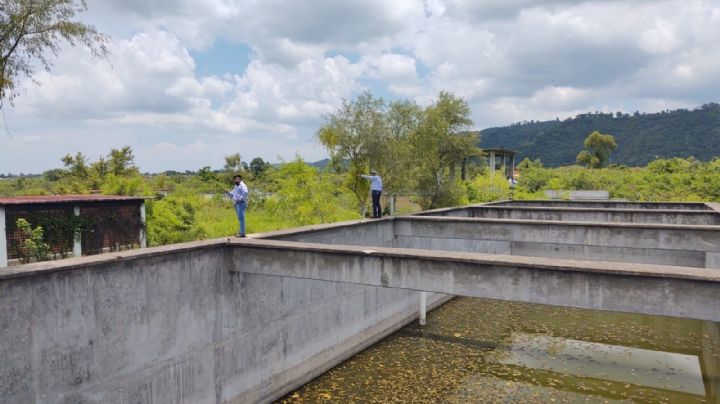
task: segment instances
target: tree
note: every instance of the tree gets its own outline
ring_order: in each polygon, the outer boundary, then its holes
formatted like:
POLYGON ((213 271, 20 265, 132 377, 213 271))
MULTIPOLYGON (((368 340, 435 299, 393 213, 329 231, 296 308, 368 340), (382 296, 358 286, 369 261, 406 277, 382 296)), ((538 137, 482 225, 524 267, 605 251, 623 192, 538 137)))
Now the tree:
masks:
POLYGON ((240 153, 236 153, 224 157, 225 163, 223 169, 227 172, 232 174, 236 174, 241 172, 244 168, 242 162, 240 153))
POLYGON ((89 185, 90 172, 88 158, 79 151, 75 156, 68 154, 64 156, 61 160, 64 166, 63 173, 61 180, 56 184, 55 191, 61 194, 83 194, 89 192, 89 185))
POLYGON ((86 178, 88 175, 88 161, 86 156, 81 153, 83 152, 78 152, 74 157, 69 154, 65 155, 61 160, 65 167, 66 176, 67 175, 82 179, 86 178))
POLYGON ((368 91, 351 101, 345 100, 339 109, 326 117, 326 123, 317 131, 317 138, 330 154, 331 164, 337 171, 346 170, 345 186, 349 188, 356 197, 361 215, 365 212, 368 197, 369 185, 367 181, 358 178, 358 174, 367 173, 374 168, 382 178, 386 194, 403 187, 402 180, 408 176, 402 168, 410 160, 409 136, 416 128, 421 116, 421 109, 414 103, 407 101, 396 102, 388 104, 381 98, 375 98, 368 91))
POLYGON ((389 134, 384 115, 387 107, 385 101, 381 98, 375 98, 370 92, 365 92, 352 101, 344 100, 342 106, 335 112, 325 117, 326 123, 317 131, 317 137, 321 144, 327 149, 330 156, 332 166, 339 168, 342 162, 347 161, 348 167, 345 184, 356 197, 361 215, 365 213, 369 189, 367 182, 359 179, 357 174, 366 173, 372 168, 376 169, 381 176, 387 175, 387 168, 383 166, 388 160, 382 155, 387 149, 385 141, 389 134))
POLYGON ((256 157, 251 161, 249 165, 249 169, 252 173, 255 178, 261 176, 267 169, 270 165, 270 163, 265 161, 261 157, 256 157))
POLYGON ((437 101, 425 109, 422 121, 412 137, 413 150, 412 155, 415 163, 414 177, 416 185, 416 189, 421 190, 426 194, 420 202, 423 208, 433 208, 451 205, 459 203, 463 193, 455 179, 455 167, 468 157, 481 155, 478 146, 478 133, 468 130, 472 123, 469 117, 470 112, 469 107, 463 99, 446 92, 440 92, 437 101))
POLYGON ((217 179, 215 173, 212 171, 210 166, 205 166, 198 170, 197 174, 203 182, 215 181, 217 179))
POLYGON ((537 159, 533 160, 529 158, 525 157, 516 167, 519 171, 530 170, 544 167, 543 164, 540 159, 537 159))
POLYGON ((0 100, 7 98, 11 100, 17 95, 17 79, 22 76, 31 77, 36 67, 41 66, 48 71, 52 66, 47 53, 57 56, 63 41, 72 45, 83 44, 89 49, 94 57, 105 57, 109 54, 106 45, 108 38, 105 34, 99 33, 93 26, 73 20, 77 14, 88 9, 84 0, 0 0, 0 100))
POLYGON ((613 136, 608 134, 602 134, 597 131, 593 131, 584 141, 585 150, 583 150, 577 155, 576 160, 579 164, 587 166, 589 168, 600 168, 605 166, 609 161, 611 153, 617 146, 617 145, 613 136))
POLYGON ((108 156, 108 162, 110 173, 119 176, 126 175, 132 172, 138 172, 137 167, 134 166, 134 157, 133 152, 130 146, 125 146, 120 149, 111 149, 111 150, 108 156))

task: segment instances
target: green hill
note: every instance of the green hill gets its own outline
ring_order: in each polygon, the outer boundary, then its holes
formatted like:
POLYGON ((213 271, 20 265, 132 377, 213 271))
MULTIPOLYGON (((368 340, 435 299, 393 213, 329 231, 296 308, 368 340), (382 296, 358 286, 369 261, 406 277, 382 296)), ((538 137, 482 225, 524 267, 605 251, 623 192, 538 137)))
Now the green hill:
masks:
POLYGON ((562 121, 530 122, 517 123, 509 126, 485 129, 481 131, 480 148, 506 148, 518 151, 519 161, 526 157, 534 159, 538 158, 547 166, 560 166, 574 164, 576 156, 583 147, 583 141, 594 130, 614 136, 618 146, 612 156, 612 162, 632 166, 642 166, 658 157, 686 157, 693 156, 701 160, 707 160, 720 155, 720 104, 710 103, 693 110, 682 109, 651 114, 593 113, 583 114, 562 121))

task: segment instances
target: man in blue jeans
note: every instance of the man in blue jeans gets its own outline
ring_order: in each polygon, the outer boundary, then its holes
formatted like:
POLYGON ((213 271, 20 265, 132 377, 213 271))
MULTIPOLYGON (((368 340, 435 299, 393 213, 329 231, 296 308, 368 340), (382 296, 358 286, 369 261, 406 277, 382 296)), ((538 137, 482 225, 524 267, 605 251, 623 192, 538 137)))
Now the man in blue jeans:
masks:
POLYGON ((378 174, 376 170, 372 170, 370 175, 360 175, 360 177, 367 179, 371 181, 371 190, 372 198, 373 214, 372 218, 381 218, 382 213, 380 203, 380 199, 382 192, 383 185, 381 177, 378 174))
POLYGON ((247 207, 248 189, 242 179, 242 175, 234 175, 233 180, 235 185, 232 191, 228 191, 232 199, 239 222, 240 228, 239 233, 235 236, 245 238, 246 237, 245 230, 245 211, 247 207))

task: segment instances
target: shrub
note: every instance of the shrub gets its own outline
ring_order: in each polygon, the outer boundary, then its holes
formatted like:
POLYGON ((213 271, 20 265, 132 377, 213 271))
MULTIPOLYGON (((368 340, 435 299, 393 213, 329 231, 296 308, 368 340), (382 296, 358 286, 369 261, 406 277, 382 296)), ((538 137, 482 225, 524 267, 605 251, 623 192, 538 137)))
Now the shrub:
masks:
POLYGON ((22 235, 20 249, 21 261, 24 263, 28 263, 32 261, 43 261, 49 259, 50 247, 48 244, 43 241, 43 230, 41 226, 33 228, 28 221, 22 218, 16 220, 16 225, 22 235))

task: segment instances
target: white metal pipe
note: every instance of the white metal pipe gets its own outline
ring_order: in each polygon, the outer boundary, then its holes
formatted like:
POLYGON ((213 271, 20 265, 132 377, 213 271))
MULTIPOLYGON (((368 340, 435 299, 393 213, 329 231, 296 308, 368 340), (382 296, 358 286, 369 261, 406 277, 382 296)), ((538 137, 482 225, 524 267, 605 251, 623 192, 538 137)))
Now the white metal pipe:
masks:
POLYGON ((427 296, 427 292, 423 291, 421 292, 420 293, 420 309, 419 324, 422 326, 426 325, 426 310, 427 296))

